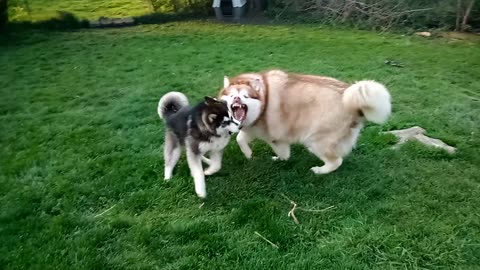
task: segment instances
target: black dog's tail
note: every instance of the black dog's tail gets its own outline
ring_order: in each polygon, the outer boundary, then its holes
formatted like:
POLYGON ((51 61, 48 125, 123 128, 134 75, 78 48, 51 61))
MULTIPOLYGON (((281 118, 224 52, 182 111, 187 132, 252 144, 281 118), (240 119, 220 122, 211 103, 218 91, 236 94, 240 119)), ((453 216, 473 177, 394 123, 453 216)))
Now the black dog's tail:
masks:
POLYGON ((175 113, 183 107, 189 105, 189 103, 187 97, 183 94, 179 92, 170 92, 161 97, 159 101, 157 109, 158 114, 161 119, 165 119, 171 115, 175 113))

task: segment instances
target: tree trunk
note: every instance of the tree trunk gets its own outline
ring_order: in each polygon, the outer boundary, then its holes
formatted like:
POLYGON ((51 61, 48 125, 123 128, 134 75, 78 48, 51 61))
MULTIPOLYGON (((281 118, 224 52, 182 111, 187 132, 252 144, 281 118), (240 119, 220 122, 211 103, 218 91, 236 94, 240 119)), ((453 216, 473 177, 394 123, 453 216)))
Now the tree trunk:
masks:
POLYGON ((469 16, 474 4, 475 0, 471 0, 470 3, 467 8, 464 14, 461 26, 461 31, 465 31, 467 28, 467 24, 469 16))
POLYGON ((457 7, 456 16, 455 31, 459 31, 460 29, 460 25, 462 6, 462 0, 457 0, 457 7))
POLYGON ((8 7, 7 0, 0 0, 0 29, 3 29, 7 23, 8 21, 8 7))

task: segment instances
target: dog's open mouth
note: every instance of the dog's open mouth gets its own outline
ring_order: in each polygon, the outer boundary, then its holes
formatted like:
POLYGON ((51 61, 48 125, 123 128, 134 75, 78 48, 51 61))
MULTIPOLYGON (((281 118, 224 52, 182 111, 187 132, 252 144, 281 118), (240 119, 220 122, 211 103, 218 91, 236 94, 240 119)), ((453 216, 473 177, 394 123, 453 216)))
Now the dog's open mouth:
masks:
POLYGON ((231 106, 231 110, 232 108, 234 118, 239 121, 244 121, 246 117, 248 109, 248 107, 246 104, 238 103, 233 103, 231 106))

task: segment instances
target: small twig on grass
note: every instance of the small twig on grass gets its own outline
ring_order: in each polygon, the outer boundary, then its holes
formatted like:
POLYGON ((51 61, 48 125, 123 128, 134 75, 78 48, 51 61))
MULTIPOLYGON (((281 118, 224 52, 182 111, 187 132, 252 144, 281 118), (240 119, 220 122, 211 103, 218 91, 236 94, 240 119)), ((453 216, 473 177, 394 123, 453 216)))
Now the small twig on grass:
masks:
POLYGON ((293 201, 288 198, 288 197, 283 194, 281 194, 284 198, 288 200, 293 206, 293 207, 288 213, 288 217, 292 217, 295 223, 298 224, 299 224, 299 222, 295 215, 294 211, 296 210, 297 206, 297 204, 293 201))
POLYGON ((104 214, 108 212, 114 208, 115 206, 116 208, 116 204, 114 204, 114 205, 100 213, 94 216, 94 218, 96 218, 103 215, 104 214))
POLYGON ((307 209, 299 207, 297 209, 308 212, 314 212, 318 213, 319 212, 323 212, 334 208, 336 207, 332 205, 332 206, 327 207, 323 209, 318 210, 316 209, 307 209))
POLYGON ((293 218, 294 222, 297 224, 299 224, 299 222, 294 213, 295 209, 296 209, 297 205, 295 202, 293 205, 293 208, 289 211, 288 216, 293 218))
POLYGON ((254 233, 268 243, 273 247, 277 249, 279 249, 279 246, 269 240, 256 231, 254 233))
POLYGON ((203 207, 205 203, 204 201, 203 203, 198 206, 199 209, 203 207))
POLYGON ((282 194, 279 194, 283 197, 289 201, 293 206, 293 207, 288 213, 288 217, 292 217, 292 218, 296 224, 300 224, 296 216, 295 215, 295 210, 300 210, 308 212, 322 212, 335 208, 333 205, 323 209, 318 210, 314 209, 307 209, 299 207, 297 207, 297 203, 288 198, 286 195, 282 194))

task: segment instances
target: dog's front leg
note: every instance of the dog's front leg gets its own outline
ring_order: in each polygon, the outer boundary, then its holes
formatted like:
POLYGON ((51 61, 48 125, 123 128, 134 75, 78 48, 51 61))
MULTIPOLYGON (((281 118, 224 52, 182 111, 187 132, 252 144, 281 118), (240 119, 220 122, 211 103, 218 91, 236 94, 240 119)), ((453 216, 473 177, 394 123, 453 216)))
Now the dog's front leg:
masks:
POLYGON ((207 194, 206 195, 206 190, 205 179, 203 170, 202 165, 202 155, 199 153, 195 153, 199 151, 194 151, 190 145, 187 145, 186 150, 187 160, 190 170, 192 176, 194 180, 195 190, 197 194, 200 198, 205 198, 207 194))
POLYGON ((268 144, 272 147, 272 148, 276 155, 277 156, 272 157, 272 160, 276 161, 279 160, 288 160, 290 156, 290 145, 286 143, 276 142, 272 142, 268 144))
POLYGON ((241 150, 244 154, 247 159, 250 159, 252 156, 252 151, 250 147, 249 148, 249 143, 253 140, 253 136, 243 131, 240 131, 236 138, 238 144, 241 150))
POLYGON ((220 151, 216 152, 211 152, 210 156, 209 165, 209 166, 204 172, 205 175, 211 175, 217 172, 221 169, 221 167, 223 152, 221 149, 220 151))

